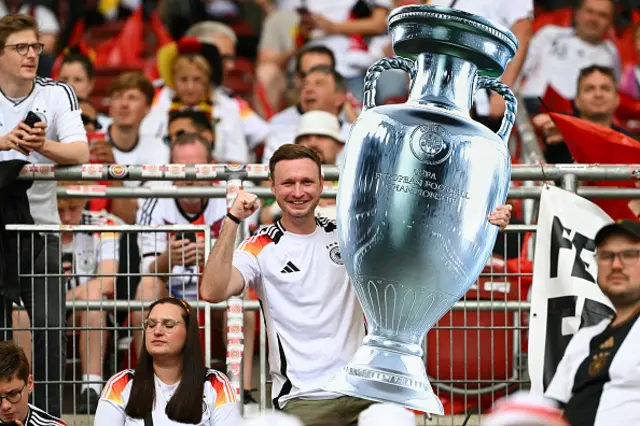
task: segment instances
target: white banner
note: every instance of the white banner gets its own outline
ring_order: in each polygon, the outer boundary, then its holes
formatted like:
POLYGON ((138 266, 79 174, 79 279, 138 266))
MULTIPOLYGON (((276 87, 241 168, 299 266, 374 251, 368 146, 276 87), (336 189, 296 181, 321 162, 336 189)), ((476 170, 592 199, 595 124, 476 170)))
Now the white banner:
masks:
POLYGON ((529 353, 528 364, 532 387, 532 392, 541 394, 546 390, 570 340, 580 327, 595 325, 614 313, 613 306, 596 284, 597 274, 594 239, 598 230, 613 221, 606 213, 593 203, 574 194, 552 186, 545 186, 542 191, 536 238, 534 266, 529 323, 529 353))

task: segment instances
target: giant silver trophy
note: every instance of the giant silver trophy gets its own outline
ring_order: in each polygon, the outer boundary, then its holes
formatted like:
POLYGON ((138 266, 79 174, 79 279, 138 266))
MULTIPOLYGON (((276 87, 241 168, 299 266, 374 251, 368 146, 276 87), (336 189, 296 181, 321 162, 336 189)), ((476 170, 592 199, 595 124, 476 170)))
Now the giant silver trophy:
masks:
POLYGON ((447 8, 422 5, 396 8, 388 19, 395 52, 401 57, 382 59, 370 68, 365 79, 364 111, 353 125, 346 148, 346 160, 340 178, 337 205, 339 244, 348 272, 366 316, 368 333, 354 358, 324 389, 381 402, 389 402, 430 413, 443 414, 443 406, 431 388, 423 359, 422 341, 427 331, 467 292, 485 265, 495 242, 498 229, 487 221, 488 215, 506 199, 510 178, 510 159, 506 142, 515 119, 516 101, 508 87, 494 79, 501 75, 517 49, 517 40, 512 33, 478 16, 447 8), (503 96, 506 103, 506 113, 497 135, 471 119, 469 113, 475 91, 491 89, 503 96), (410 98, 406 104, 379 106, 374 104, 376 80, 381 71, 400 68, 411 76, 410 98))

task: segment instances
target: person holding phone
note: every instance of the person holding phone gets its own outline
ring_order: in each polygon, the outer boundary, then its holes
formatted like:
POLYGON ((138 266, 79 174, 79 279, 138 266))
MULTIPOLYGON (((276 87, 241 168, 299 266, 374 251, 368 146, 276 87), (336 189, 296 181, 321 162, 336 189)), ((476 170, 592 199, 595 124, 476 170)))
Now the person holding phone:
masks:
MULTIPOLYGON (((139 234, 138 241, 139 249, 142 259, 140 271, 143 275, 136 291, 136 300, 154 300, 160 297, 170 295, 187 300, 197 300, 199 289, 199 276, 205 260, 204 235, 180 231, 168 235, 155 232, 143 232, 139 234), (143 274, 167 274, 161 276, 143 274)), ((176 199, 162 198, 151 198, 144 201, 138 212, 136 223, 142 225, 210 225, 212 238, 217 237, 227 211, 226 199, 180 198, 176 199)), ((170 164, 207 164, 213 162, 210 146, 206 140, 196 134, 182 134, 172 141, 170 164)), ((174 185, 191 187, 210 186, 212 182, 199 181, 175 181, 174 185)), ((136 350, 140 351, 142 344, 142 331, 135 330, 133 334, 136 350)), ((143 313, 137 310, 133 315, 133 323, 137 327, 143 322, 143 313)))
MULTIPOLYGON (((39 38, 39 27, 30 15, 8 15, 0 18, 0 161, 19 159, 36 164, 63 165, 84 164, 90 159, 86 135, 77 98, 72 88, 67 84, 36 76, 40 55, 45 47, 39 38)), ((36 405, 54 415, 60 415, 61 403, 61 380, 66 362, 65 303, 65 288, 59 276, 59 238, 57 234, 45 234, 46 242, 41 248, 31 249, 32 267, 29 273, 37 276, 20 278, 20 283, 11 283, 29 315, 34 329, 34 347, 48 349, 35 352, 32 372, 37 379, 33 401, 36 405)), ((40 181, 34 182, 28 192, 29 209, 35 224, 59 225, 61 221, 57 209, 56 186, 54 181, 40 181)), ((11 324, 11 305, 3 295, 0 299, 0 323, 11 324)), ((0 338, 11 340, 11 328, 0 328, 0 338)))
POLYGON ((0 341, 0 423, 7 426, 11 425, 20 426, 67 426, 63 421, 29 403, 29 397, 34 387, 34 379, 30 372, 29 362, 23 349, 11 341, 0 341))

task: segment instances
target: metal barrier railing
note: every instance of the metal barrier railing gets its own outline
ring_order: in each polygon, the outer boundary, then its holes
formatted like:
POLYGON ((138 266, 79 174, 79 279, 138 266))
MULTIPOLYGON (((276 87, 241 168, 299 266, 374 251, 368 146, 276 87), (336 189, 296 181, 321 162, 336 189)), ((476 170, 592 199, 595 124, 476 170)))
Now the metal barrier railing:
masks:
MULTIPOLYGON (((515 240, 505 239, 502 251, 484 270, 474 288, 430 331, 425 340, 425 354, 427 369, 435 389, 454 406, 487 406, 486 398, 491 402, 517 387, 526 387, 528 383, 526 372, 526 316, 530 307, 526 293, 532 277, 532 271, 525 268, 526 233, 535 233, 535 225, 510 225, 504 235, 517 235, 515 240), (518 259, 516 267, 500 264, 500 258, 518 259), (517 246, 515 253, 509 254, 513 245, 517 246)), ((117 166, 103 166, 91 171, 82 166, 52 168, 42 171, 36 164, 30 167, 20 179, 79 180, 91 181, 120 179, 163 180, 197 179, 209 180, 257 181, 268 178, 268 170, 262 164, 233 167, 225 165, 190 165, 178 167, 177 171, 170 165, 160 167, 152 174, 144 166, 126 166, 126 172, 117 171, 117 166)), ((568 165, 542 166, 526 165, 513 167, 512 180, 562 181, 563 187, 587 198, 640 198, 640 189, 578 187, 578 181, 640 179, 640 165, 603 166, 595 165, 568 165)), ((103 188, 104 192, 96 192, 101 197, 171 197, 228 197, 231 189, 227 188, 205 187, 103 188)), ((149 302, 130 300, 79 301, 67 301, 67 308, 91 311, 108 309, 118 313, 148 307, 149 302)), ((259 359, 260 409, 267 409, 266 332, 260 311, 259 359)), ((11 225, 6 229, 25 232, 58 232, 69 231, 69 227, 11 225)), ((519 187, 511 190, 509 197, 528 199, 539 197, 540 187, 519 187)), ((59 196, 73 198, 95 197, 96 193, 77 187, 59 189, 59 196)), ((228 303, 212 305, 198 299, 193 305, 206 313, 206 319, 213 312, 227 310, 228 303)), ((254 187, 244 189, 263 198, 273 198, 268 188, 254 187)), ((339 169, 335 167, 324 167, 323 172, 326 179, 339 179, 339 169)), ((258 310, 258 302, 245 300, 240 303, 244 310, 251 311, 258 310)), ((205 350, 211 350, 211 333, 205 332, 205 350)), ((334 197, 336 190, 327 190, 323 196, 334 197)), ((77 381, 68 381, 60 384, 75 385, 77 381)), ((77 228, 93 233, 94 228, 77 228)), ((212 325, 205 320, 204 329, 212 325)), ((211 361, 210 352, 206 360, 211 361)))

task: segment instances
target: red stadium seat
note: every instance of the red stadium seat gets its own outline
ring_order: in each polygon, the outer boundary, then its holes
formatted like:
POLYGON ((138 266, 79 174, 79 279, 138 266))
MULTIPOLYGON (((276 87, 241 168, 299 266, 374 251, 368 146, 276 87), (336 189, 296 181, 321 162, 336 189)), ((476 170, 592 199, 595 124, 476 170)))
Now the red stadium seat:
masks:
POLYGON ((566 27, 571 26, 573 18, 573 7, 567 7, 552 11, 543 13, 535 17, 532 24, 532 30, 534 33, 543 27, 547 25, 553 25, 566 27))
MULTIPOLYGON (((426 367, 428 376, 446 385, 439 389, 437 384, 434 389, 442 401, 445 408, 445 414, 459 414, 467 412, 473 407, 487 408, 506 392, 505 382, 514 380, 516 350, 522 351, 526 337, 523 332, 519 337, 514 327, 522 327, 524 315, 519 318, 517 313, 496 308, 492 311, 452 311, 446 314, 427 335, 427 348, 426 367)), ((531 283, 532 264, 526 257, 524 249, 520 258, 511 259, 505 262, 500 256, 492 256, 490 263, 483 271, 477 283, 467 292, 464 301, 489 300, 498 302, 526 300, 531 283), (524 276, 514 276, 514 274, 527 274, 524 276)), ((522 242, 526 248, 527 237, 522 242)))

